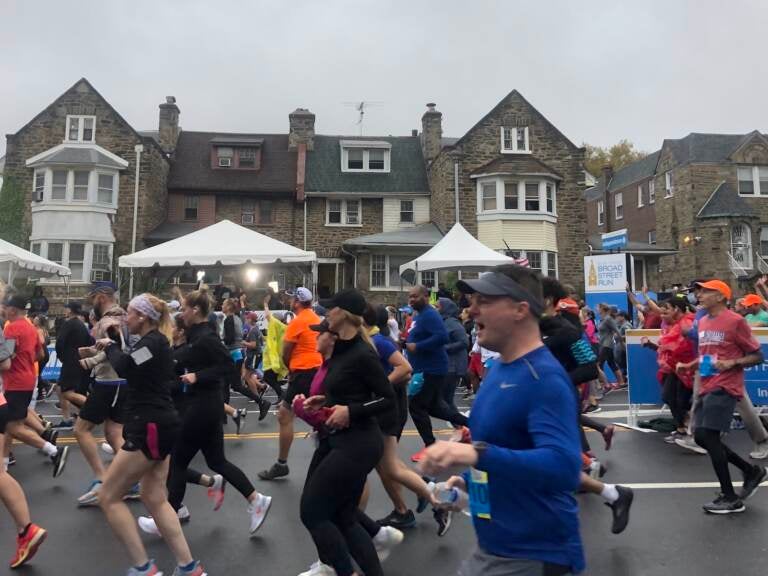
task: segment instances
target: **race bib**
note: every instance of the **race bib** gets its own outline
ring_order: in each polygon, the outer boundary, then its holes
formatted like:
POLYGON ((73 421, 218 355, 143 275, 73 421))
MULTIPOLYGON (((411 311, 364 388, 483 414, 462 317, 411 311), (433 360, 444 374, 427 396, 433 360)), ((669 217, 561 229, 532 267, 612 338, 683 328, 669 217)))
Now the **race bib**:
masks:
POLYGON ((137 366, 141 365, 152 358, 154 357, 147 347, 143 347, 131 353, 131 356, 135 362, 137 366))
POLYGON ((482 471, 472 468, 470 472, 469 484, 470 510, 473 516, 487 520, 491 520, 491 515, 490 498, 487 472, 482 471))

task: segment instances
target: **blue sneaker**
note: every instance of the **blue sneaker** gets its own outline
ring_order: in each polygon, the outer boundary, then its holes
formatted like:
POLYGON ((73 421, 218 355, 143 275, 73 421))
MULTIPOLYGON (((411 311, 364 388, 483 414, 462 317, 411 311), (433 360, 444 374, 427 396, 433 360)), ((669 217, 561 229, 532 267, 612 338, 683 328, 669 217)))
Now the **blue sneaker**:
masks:
POLYGON ((98 505, 98 494, 100 489, 102 485, 102 481, 98 480, 94 480, 90 485, 87 491, 77 499, 78 505, 82 507, 89 506, 98 505))
POLYGON ((207 574, 202 566, 199 561, 196 561, 191 568, 187 569, 178 565, 173 573, 173 576, 207 576, 207 574))
POLYGON ((148 567, 146 569, 142 570, 136 567, 130 567, 126 575, 127 576, 163 576, 163 573, 158 569, 156 564, 154 560, 150 558, 148 567))
POLYGON ((123 500, 137 500, 141 498, 140 488, 140 484, 136 482, 130 489, 123 497, 123 500))

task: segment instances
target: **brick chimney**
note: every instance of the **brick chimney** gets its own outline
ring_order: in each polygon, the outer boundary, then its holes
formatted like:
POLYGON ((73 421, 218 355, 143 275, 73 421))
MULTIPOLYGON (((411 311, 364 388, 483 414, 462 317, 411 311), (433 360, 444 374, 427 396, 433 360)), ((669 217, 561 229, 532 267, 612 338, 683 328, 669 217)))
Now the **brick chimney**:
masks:
POLYGON ((605 232, 611 232, 611 217, 612 213, 610 199, 609 186, 613 176, 613 168, 611 164, 605 164, 602 168, 602 175, 601 180, 603 184, 603 192, 604 218, 605 232))
POLYGON ((436 103, 427 103, 427 111, 423 114, 422 119, 421 148, 425 159, 428 163, 433 161, 440 152, 441 148, 442 128, 442 114, 436 110, 436 103))
POLYGON ((175 150, 180 130, 179 127, 179 117, 180 111, 176 103, 176 98, 173 96, 166 96, 166 102, 159 105, 159 134, 160 146, 165 152, 170 153, 175 150))
POLYGON ((307 151, 313 150, 313 140, 315 133, 315 115, 307 109, 301 108, 297 108, 295 111, 289 114, 289 150, 295 150, 299 143, 305 143, 307 151))

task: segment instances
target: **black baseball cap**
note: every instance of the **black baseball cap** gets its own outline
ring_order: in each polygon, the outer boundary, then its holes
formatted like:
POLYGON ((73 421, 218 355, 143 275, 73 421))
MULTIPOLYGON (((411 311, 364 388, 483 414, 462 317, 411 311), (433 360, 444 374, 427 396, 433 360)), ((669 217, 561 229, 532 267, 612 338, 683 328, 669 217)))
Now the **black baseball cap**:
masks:
POLYGON ((16 308, 20 310, 26 309, 27 303, 27 299, 22 296, 18 294, 14 294, 6 299, 4 302, 4 306, 16 308))
POLYGON ((543 312, 543 303, 521 285, 508 276, 500 272, 493 271, 482 273, 477 279, 471 280, 461 280, 457 282, 456 286, 463 293, 467 294, 478 293, 487 296, 505 296, 519 302, 526 302, 529 304, 531 313, 536 317, 540 317, 543 312))
POLYGON ((66 303, 64 307, 70 310, 75 314, 82 314, 82 305, 80 302, 76 301, 71 301, 67 303, 66 303))
POLYGON ((320 304, 327 310, 338 307, 350 313, 358 316, 362 316, 366 308, 366 301, 364 296, 358 291, 354 289, 347 289, 336 294, 331 298, 327 300, 321 300, 320 304))
POLYGON ((323 320, 320 324, 309 325, 309 329, 315 332, 322 333, 329 332, 335 334, 335 332, 331 330, 329 324, 327 320, 323 320))
POLYGON ((91 289, 87 295, 92 296, 98 293, 102 293, 111 295, 117 293, 117 287, 112 282, 106 281, 97 281, 92 284, 91 289))

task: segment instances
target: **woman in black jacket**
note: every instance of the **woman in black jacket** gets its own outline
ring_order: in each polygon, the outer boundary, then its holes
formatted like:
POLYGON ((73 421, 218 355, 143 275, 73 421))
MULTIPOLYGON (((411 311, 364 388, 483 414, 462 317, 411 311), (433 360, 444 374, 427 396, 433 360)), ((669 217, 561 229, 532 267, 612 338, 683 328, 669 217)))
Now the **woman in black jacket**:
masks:
MULTIPOLYGON (((233 369, 233 360, 218 336, 211 328, 207 320, 210 310, 211 300, 206 290, 198 290, 190 293, 185 297, 181 313, 186 329, 187 346, 175 350, 176 371, 180 374, 185 398, 183 420, 180 438, 173 451, 169 484, 169 501, 175 510, 180 509, 185 494, 188 466, 198 451, 202 451, 209 468, 219 474, 247 499, 251 535, 261 527, 271 505, 271 498, 258 493, 241 469, 227 460, 224 453, 223 430, 224 403, 223 394, 227 379, 233 369)), ((214 496, 215 510, 220 507, 224 495, 223 484, 214 496)))
POLYGON ((128 391, 124 407, 123 445, 108 468, 99 495, 99 504, 113 530, 126 548, 133 563, 128 574, 149 575, 160 573, 154 562, 148 558, 131 512, 122 498, 135 483, 141 481, 141 499, 156 521, 160 532, 175 556, 178 564, 174 575, 203 576, 205 572, 199 562, 194 561, 175 512, 168 502, 165 484, 168 471, 169 455, 178 435, 179 418, 171 400, 170 388, 175 378, 170 344, 172 328, 167 306, 165 302, 149 294, 142 294, 131 301, 128 307, 126 322, 130 333, 140 336, 138 341, 126 354, 118 343, 108 338, 97 340, 96 348, 105 350, 108 360, 120 377, 126 379, 128 391))
POLYGON ((368 475, 380 460, 383 453, 383 440, 376 416, 394 408, 394 393, 375 350, 362 325, 362 317, 366 304, 364 297, 353 289, 336 294, 331 301, 322 303, 328 310, 327 320, 330 329, 338 335, 324 381, 325 395, 305 399, 305 410, 330 409, 326 423, 327 431, 319 435, 319 443, 310 465, 301 501, 301 519, 314 540, 321 562, 334 568, 338 576, 351 576, 356 574, 352 564, 352 556, 366 576, 380 576, 382 572, 372 539, 358 521, 357 507, 368 475))

